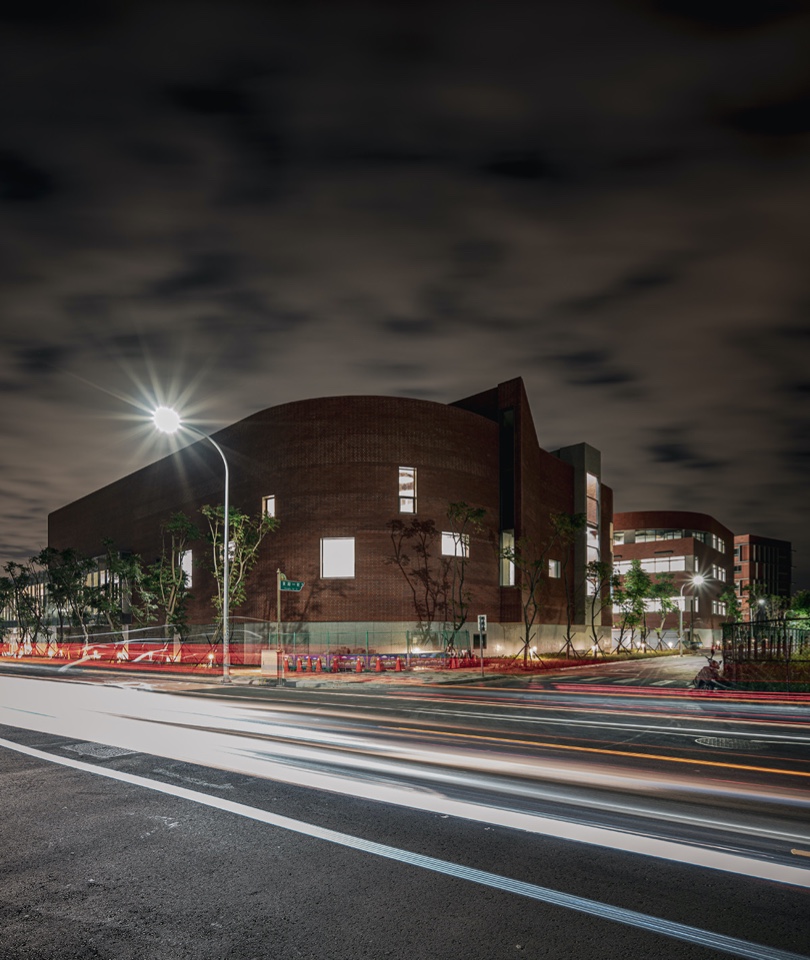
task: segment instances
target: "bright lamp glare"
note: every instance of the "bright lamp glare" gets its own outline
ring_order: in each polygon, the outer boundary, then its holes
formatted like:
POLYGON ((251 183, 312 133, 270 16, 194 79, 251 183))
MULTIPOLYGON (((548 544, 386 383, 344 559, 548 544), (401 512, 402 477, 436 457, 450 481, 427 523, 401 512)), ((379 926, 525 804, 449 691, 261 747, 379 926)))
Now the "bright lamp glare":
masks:
POLYGON ((702 585, 705 581, 706 578, 702 575, 698 574, 693 577, 693 583, 698 586, 702 585))
POLYGON ((176 411, 168 407, 160 406, 155 411, 153 415, 153 422, 159 431, 169 434, 176 432, 179 428, 181 424, 180 418, 176 411))

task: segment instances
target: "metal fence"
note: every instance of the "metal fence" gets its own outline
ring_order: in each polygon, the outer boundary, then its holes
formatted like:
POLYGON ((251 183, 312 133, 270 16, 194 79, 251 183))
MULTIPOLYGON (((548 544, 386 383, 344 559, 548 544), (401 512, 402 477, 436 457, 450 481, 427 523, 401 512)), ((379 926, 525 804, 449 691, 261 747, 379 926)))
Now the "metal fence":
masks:
POLYGON ((757 690, 810 691, 810 626, 805 622, 786 620, 760 620, 723 625, 722 649, 724 677, 739 688, 757 690))

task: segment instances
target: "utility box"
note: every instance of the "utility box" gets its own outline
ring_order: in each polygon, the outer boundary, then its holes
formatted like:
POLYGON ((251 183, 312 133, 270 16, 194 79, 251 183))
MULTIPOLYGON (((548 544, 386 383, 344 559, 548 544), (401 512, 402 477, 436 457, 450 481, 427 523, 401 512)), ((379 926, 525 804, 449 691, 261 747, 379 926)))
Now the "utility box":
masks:
POLYGON ((261 650, 261 676, 266 677, 271 677, 276 678, 278 675, 278 650, 261 650))

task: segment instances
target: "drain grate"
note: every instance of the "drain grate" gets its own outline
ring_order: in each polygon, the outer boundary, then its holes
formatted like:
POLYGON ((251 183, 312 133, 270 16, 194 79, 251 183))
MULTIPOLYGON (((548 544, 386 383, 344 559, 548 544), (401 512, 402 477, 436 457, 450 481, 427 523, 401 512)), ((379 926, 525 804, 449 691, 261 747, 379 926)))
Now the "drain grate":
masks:
POLYGON ((766 748, 766 744, 760 741, 756 741, 731 738, 703 737, 697 739, 695 743, 720 749, 733 750, 762 750, 766 748))

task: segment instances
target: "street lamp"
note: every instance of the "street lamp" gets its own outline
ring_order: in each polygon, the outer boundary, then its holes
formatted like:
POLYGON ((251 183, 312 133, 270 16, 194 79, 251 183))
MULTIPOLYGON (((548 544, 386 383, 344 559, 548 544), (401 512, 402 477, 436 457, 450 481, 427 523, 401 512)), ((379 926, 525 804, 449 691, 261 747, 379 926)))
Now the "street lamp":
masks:
MULTIPOLYGON (((680 589, 680 596, 683 600, 685 586, 692 585, 692 591, 690 597, 690 633, 694 631, 694 605, 695 587, 699 587, 705 582, 706 578, 700 574, 696 574, 690 579, 685 580, 680 589)), ((679 606, 679 656, 683 656, 682 649, 683 621, 683 602, 679 606)))
POLYGON ((193 433, 210 442, 219 454, 223 462, 225 472, 224 495, 223 603, 222 609, 223 629, 223 664, 222 683, 230 683, 229 643, 229 470, 227 461, 222 450, 212 437, 182 422, 176 411, 169 407, 161 406, 153 412, 153 421, 156 428, 165 434, 173 434, 182 429, 193 433))

